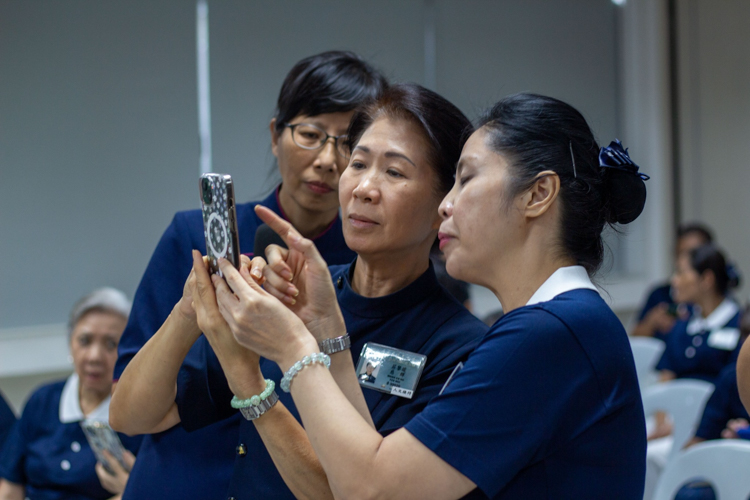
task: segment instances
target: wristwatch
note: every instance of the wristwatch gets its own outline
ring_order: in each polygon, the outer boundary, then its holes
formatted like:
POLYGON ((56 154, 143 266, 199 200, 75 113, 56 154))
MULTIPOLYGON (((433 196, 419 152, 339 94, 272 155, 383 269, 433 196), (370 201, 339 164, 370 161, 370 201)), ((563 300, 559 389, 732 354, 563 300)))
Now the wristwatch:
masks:
POLYGON ((249 421, 255 420, 272 408, 278 400, 278 394, 274 391, 266 399, 261 401, 259 405, 256 406, 252 405, 240 408, 240 411, 244 418, 249 421))
POLYGON ((344 335, 339 337, 324 339, 318 343, 319 348, 323 353, 328 355, 342 351, 350 349, 351 345, 351 341, 348 333, 344 335))

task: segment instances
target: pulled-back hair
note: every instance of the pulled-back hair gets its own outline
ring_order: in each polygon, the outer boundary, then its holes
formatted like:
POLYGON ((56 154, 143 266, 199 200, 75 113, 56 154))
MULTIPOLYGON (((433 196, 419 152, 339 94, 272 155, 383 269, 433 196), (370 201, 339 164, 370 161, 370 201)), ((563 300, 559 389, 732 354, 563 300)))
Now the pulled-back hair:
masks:
POLYGON ((736 270, 729 264, 721 251, 713 243, 707 243, 690 251, 689 255, 691 267, 700 275, 707 271, 711 271, 715 278, 716 291, 723 296, 727 295, 729 290, 739 286, 740 278, 736 270))
POLYGON ((487 147, 509 160, 510 181, 506 193, 508 201, 529 189, 542 171, 554 171, 560 179, 561 220, 560 239, 562 251, 573 258, 591 274, 598 270, 603 260, 603 244, 601 235, 605 224, 627 223, 633 220, 641 213, 645 200, 645 186, 642 179, 636 174, 613 168, 600 168, 599 159, 600 148, 585 118, 574 107, 554 98, 533 94, 522 93, 505 97, 483 115, 477 124, 488 132, 487 147))
POLYGON ((703 239, 705 243, 713 243, 713 235, 710 229, 706 225, 696 222, 687 222, 679 225, 677 229, 677 239, 680 239, 690 234, 697 234, 703 239))
POLYGON ((358 110, 352 119, 348 132, 348 147, 352 151, 363 135, 377 118, 384 116, 390 118, 408 120, 418 125, 425 134, 429 147, 427 157, 438 178, 437 193, 443 197, 452 187, 458 160, 465 142, 472 128, 470 120, 454 105, 438 94, 415 83, 393 84, 376 100, 358 110))
POLYGON ((302 59, 288 73, 282 85, 279 95, 275 115, 277 132, 283 131, 285 124, 298 115, 316 116, 320 114, 351 111, 366 102, 375 99, 388 85, 384 76, 376 69, 353 52, 347 51, 328 51, 302 59))

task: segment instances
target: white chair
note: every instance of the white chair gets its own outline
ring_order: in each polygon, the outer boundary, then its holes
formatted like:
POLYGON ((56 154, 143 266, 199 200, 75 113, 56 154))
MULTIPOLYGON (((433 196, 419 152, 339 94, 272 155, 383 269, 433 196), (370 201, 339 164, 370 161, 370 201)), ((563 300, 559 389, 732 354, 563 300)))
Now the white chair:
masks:
POLYGON ((713 384, 703 381, 691 379, 680 379, 654 385, 646 389, 642 395, 645 416, 649 417, 659 411, 664 411, 671 416, 673 424, 673 444, 668 456, 668 460, 672 459, 684 446, 694 434, 703 412, 704 407, 714 388, 713 384))
POLYGON ((717 500, 747 500, 750 494, 750 442, 739 440, 715 440, 695 445, 678 455, 667 466, 660 477, 653 500, 672 500, 677 492, 684 484, 696 479, 704 480, 710 483, 716 494, 717 500))
POLYGON ((654 369, 666 347, 664 341, 650 337, 630 337, 630 343, 634 358, 639 384, 642 391, 654 384, 658 381, 658 372, 654 369))
POLYGON ((652 500, 657 484, 662 472, 666 466, 694 434, 701 417, 706 402, 713 390, 713 385, 707 382, 689 379, 683 379, 654 385, 644 390, 642 394, 645 415, 647 418, 659 411, 663 411, 671 415, 673 426, 673 435, 649 442, 647 456, 644 496, 644 500, 652 500))

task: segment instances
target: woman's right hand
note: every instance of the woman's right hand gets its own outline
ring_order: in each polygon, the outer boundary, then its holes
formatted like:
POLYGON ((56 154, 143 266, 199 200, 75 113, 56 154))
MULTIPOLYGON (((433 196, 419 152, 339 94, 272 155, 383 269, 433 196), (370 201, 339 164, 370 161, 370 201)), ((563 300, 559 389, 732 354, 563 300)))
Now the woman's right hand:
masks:
MULTIPOLYGON (((267 266, 262 269, 265 280, 264 289, 280 300, 301 319, 307 328, 318 341, 346 334, 346 328, 338 304, 335 291, 327 264, 311 241, 302 237, 292 225, 267 208, 259 205, 254 208, 258 216, 286 242, 288 250, 273 244, 266 249, 267 266)), ((252 273, 257 274, 260 265, 242 266, 240 273, 246 280, 252 279, 252 273)))
POLYGON ((188 320, 197 324, 197 318, 196 313, 193 307, 193 288, 195 280, 195 271, 192 269, 183 287, 183 294, 176 306, 175 310, 177 311, 188 320))

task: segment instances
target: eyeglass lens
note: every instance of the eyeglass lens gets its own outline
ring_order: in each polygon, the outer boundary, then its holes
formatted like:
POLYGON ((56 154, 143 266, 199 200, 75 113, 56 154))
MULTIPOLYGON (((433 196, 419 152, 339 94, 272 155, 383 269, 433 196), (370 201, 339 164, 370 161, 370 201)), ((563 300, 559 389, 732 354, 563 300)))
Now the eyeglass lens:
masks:
POLYGON ((334 138, 336 150, 342 157, 347 158, 350 156, 349 151, 345 143, 346 136, 335 137, 328 134, 317 126, 302 123, 291 126, 292 132, 292 139, 297 145, 305 149, 317 149, 323 146, 329 137, 334 138))

